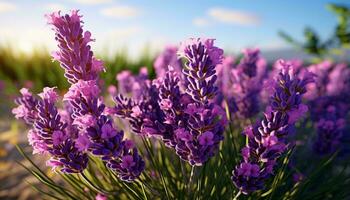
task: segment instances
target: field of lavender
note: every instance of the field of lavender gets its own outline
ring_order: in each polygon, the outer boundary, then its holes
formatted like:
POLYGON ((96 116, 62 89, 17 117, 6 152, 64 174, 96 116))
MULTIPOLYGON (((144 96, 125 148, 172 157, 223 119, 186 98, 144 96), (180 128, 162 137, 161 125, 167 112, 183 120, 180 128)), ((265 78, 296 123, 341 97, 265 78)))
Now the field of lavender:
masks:
POLYGON ((323 51, 312 52, 320 56, 314 62, 298 60, 277 60, 271 63, 266 61, 258 49, 244 49, 240 55, 234 56, 226 54, 215 42, 221 39, 193 38, 180 42, 178 46, 168 46, 154 59, 146 53, 136 62, 130 62, 121 54, 112 59, 95 57, 90 46, 93 34, 83 29, 83 18, 77 10, 64 14, 57 12, 47 15, 48 23, 52 28, 58 48, 52 55, 53 63, 45 53, 36 53, 31 56, 13 54, 10 48, 0 48, 0 111, 0 145, 0 181, 6 183, 0 186, 0 198, 15 199, 195 199, 350 199, 350 170, 349 166, 350 140, 349 127, 350 69, 347 63, 324 58, 323 51), (17 185, 23 179, 27 180, 25 184, 17 185), (32 192, 24 192, 29 186, 32 192), (22 194, 17 193, 20 187, 22 194))

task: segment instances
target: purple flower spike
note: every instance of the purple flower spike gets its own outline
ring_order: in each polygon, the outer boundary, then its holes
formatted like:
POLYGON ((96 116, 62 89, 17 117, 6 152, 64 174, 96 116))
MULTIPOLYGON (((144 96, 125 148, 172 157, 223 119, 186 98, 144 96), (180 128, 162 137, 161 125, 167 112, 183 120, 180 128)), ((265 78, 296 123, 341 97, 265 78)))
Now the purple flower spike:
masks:
POLYGON ((248 138, 248 144, 242 150, 243 162, 232 171, 233 176, 231 177, 234 184, 243 194, 247 194, 263 188, 265 180, 273 175, 273 169, 278 158, 285 152, 289 145, 286 141, 286 136, 292 132, 295 123, 307 110, 301 102, 302 95, 306 93, 306 85, 313 81, 313 76, 305 76, 302 78, 297 77, 293 72, 291 64, 280 61, 282 68, 281 72, 277 75, 277 79, 271 85, 270 89, 273 93, 270 99, 270 105, 266 110, 264 119, 254 127, 250 127, 245 130, 244 133, 248 138), (301 113, 297 114, 296 115, 296 111, 301 113))
POLYGON ((118 176, 121 180, 130 182, 136 179, 141 173, 144 169, 145 165, 144 161, 138 153, 137 149, 132 146, 128 140, 125 140, 122 145, 124 146, 120 157, 119 158, 111 159, 108 161, 107 166, 113 170, 117 172, 118 176))
MULTIPOLYGON (((138 177, 144 168, 144 162, 131 141, 123 140, 124 133, 116 129, 113 123, 113 119, 108 115, 118 113, 116 109, 106 109, 100 91, 99 85, 101 82, 98 78, 99 74, 104 68, 102 62, 95 58, 89 44, 92 40, 90 32, 83 32, 81 17, 75 9, 70 14, 62 15, 58 12, 47 15, 48 22, 53 28, 58 44, 59 50, 53 53, 53 59, 59 61, 71 86, 63 98, 63 109, 58 109, 54 104, 61 99, 54 88, 44 88, 42 93, 38 95, 41 99, 37 99, 25 88, 21 90, 22 96, 16 100, 18 107, 13 109, 16 118, 25 120, 27 124, 34 126, 28 133, 28 139, 33 148, 33 153, 49 153, 50 159, 47 164, 65 173, 80 173, 87 167, 88 159, 87 153, 100 157, 107 166, 111 162, 117 160, 120 168, 113 166, 113 170, 118 171, 122 180, 131 181, 138 177)), ((149 91, 144 89, 150 87, 150 82, 147 78, 148 74, 146 68, 141 68, 136 84, 133 84, 131 91, 142 98, 147 97, 149 91)), ((137 109, 136 104, 130 103, 121 108, 128 117, 141 116, 148 105, 144 104, 137 105, 143 109, 137 109)), ((142 131, 140 126, 138 130, 142 131)), ((157 103, 156 99, 153 104, 157 103)))
POLYGON ((79 15, 77 10, 73 10, 70 15, 67 14, 62 16, 59 12, 55 12, 46 16, 48 20, 48 24, 52 25, 53 29, 55 32, 55 38, 58 43, 58 46, 60 50, 53 53, 53 59, 59 61, 61 65, 61 67, 65 69, 65 76, 71 84, 75 83, 79 80, 93 80, 97 79, 98 73, 104 69, 102 62, 94 57, 89 44, 94 39, 91 39, 91 34, 89 31, 83 32, 82 25, 81 16, 79 15))
POLYGON ((121 72, 117 74, 116 79, 118 82, 118 89, 119 93, 126 96, 131 97, 136 100, 140 100, 140 98, 144 95, 144 91, 147 90, 148 84, 149 84, 147 68, 143 67, 139 70, 139 75, 133 75, 131 71, 126 70, 121 72))
POLYGON ((317 138, 313 145, 313 150, 317 153, 321 155, 330 154, 328 153, 333 153, 338 149, 339 149, 343 146, 342 142, 343 136, 345 130, 346 118, 340 114, 337 108, 333 105, 329 105, 324 111, 323 113, 319 113, 320 117, 315 126, 317 133, 317 138))
POLYGON ((242 52, 244 56, 241 60, 237 67, 231 70, 231 95, 227 96, 227 98, 231 112, 235 112, 240 119, 245 119, 253 117, 259 112, 260 108, 259 98, 261 90, 261 84, 265 71, 265 64, 260 64, 264 61, 261 57, 258 49, 247 49, 242 52))
POLYGON ((155 60, 154 63, 154 68, 156 72, 157 77, 159 78, 164 77, 167 71, 168 67, 169 66, 173 67, 175 71, 179 74, 181 74, 182 66, 181 60, 179 58, 178 60, 177 53, 178 49, 176 46, 172 46, 170 45, 165 48, 163 52, 161 52, 155 60))
POLYGON ((51 157, 48 164, 54 168, 59 167, 62 172, 67 173, 79 173, 86 168, 88 160, 87 155, 81 152, 75 147, 75 143, 65 131, 68 124, 63 123, 57 109, 54 105, 58 97, 57 93, 54 90, 54 88, 44 88, 44 90, 39 96, 43 99, 38 102, 37 108, 38 112, 38 118, 34 124, 35 130, 32 134, 32 138, 36 138, 36 142, 33 142, 34 145, 40 145, 41 148, 46 150, 50 153, 51 157))
POLYGON ((28 125, 32 125, 36 119, 37 118, 37 114, 36 107, 38 103, 38 101, 27 88, 22 88, 20 91, 20 92, 22 96, 15 99, 15 103, 19 106, 13 109, 12 110, 13 115, 14 114, 17 119, 21 119, 25 121, 28 125))
MULTIPOLYGON (((216 91, 215 82, 216 78, 215 71, 216 64, 220 63, 222 58, 222 50, 213 46, 213 39, 191 39, 180 48, 179 54, 187 59, 187 67, 183 72, 189 82, 187 93, 183 92, 181 86, 181 76, 172 66, 168 66, 168 70, 163 77, 154 80, 144 88, 144 92, 139 99, 128 99, 120 95, 115 98, 116 107, 111 112, 121 117, 127 118, 134 132, 144 136, 161 138, 167 147, 174 148, 179 157, 192 165, 201 165, 216 153, 219 144, 223 137, 224 127, 227 121, 225 113, 220 106, 216 105, 213 101, 208 101, 215 97, 216 91)), ((129 156, 124 159, 130 159, 129 156)))
POLYGON ((217 78, 215 69, 216 65, 222 63, 223 54, 223 50, 219 48, 214 46, 214 39, 193 39, 183 42, 178 52, 179 56, 186 59, 186 65, 183 72, 187 80, 187 87, 186 92, 191 95, 194 100, 203 104, 208 102, 209 100, 213 98, 216 93, 217 89, 214 85, 217 78))
POLYGON ((64 173, 81 173, 87 166, 88 161, 88 157, 87 154, 81 152, 75 147, 75 143, 71 139, 67 139, 69 140, 66 140, 62 143, 56 146, 55 147, 51 152, 52 158, 46 163, 54 169, 58 167, 62 168, 60 170, 64 173))

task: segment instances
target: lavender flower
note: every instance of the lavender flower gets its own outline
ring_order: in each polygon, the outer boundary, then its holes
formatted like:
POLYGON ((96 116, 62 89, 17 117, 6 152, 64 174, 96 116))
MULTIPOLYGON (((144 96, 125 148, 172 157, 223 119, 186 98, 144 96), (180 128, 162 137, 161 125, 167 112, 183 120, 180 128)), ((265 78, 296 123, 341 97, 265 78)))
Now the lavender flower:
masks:
POLYGON ((75 83, 79 80, 85 80, 83 81, 93 80, 97 79, 98 73, 104 69, 102 62, 94 57, 89 44, 94 39, 91 39, 91 33, 88 31, 84 32, 82 28, 81 21, 81 16, 79 15, 77 10, 73 10, 69 16, 68 14, 61 16, 60 12, 55 12, 46 16, 48 20, 48 24, 52 25, 56 35, 55 40, 59 43, 58 46, 60 50, 53 53, 53 58, 61 63, 61 67, 65 69, 65 76, 71 84, 75 83))
POLYGON ((258 83, 261 83, 265 72, 265 67, 264 60, 260 57, 260 53, 258 49, 246 49, 244 52, 243 50, 244 56, 236 68, 232 69, 231 72, 232 87, 231 90, 232 96, 228 97, 229 107, 230 105, 230 110, 236 112, 239 118, 245 119, 250 118, 257 114, 260 109, 259 98, 261 90, 261 85, 258 83))
POLYGON ((68 103, 69 103, 72 109, 72 117, 74 121, 77 117, 82 116, 88 114, 92 115, 96 118, 104 111, 105 105, 101 102, 100 102, 98 98, 99 96, 100 90, 95 80, 87 81, 79 80, 78 82, 70 86, 69 90, 64 96, 63 100, 68 103))
MULTIPOLYGON (((54 13, 48 16, 49 24, 53 25, 60 50, 54 53, 53 57, 60 62, 65 71, 65 75, 72 85, 64 96, 63 100, 66 104, 71 116, 70 124, 77 133, 69 137, 64 130, 67 125, 61 128, 60 132, 56 131, 50 134, 54 148, 52 152, 53 156, 49 163, 54 166, 61 166, 64 172, 80 172, 86 166, 87 160, 84 156, 89 152, 96 156, 100 156, 107 165, 111 160, 120 159, 124 147, 123 132, 117 131, 113 125, 113 121, 109 116, 105 115, 105 106, 100 95, 99 81, 98 78, 99 72, 103 70, 102 62, 93 57, 93 54, 88 43, 92 41, 90 31, 83 32, 80 17, 77 11, 72 11, 71 15, 60 16, 60 13, 54 13)), ((127 180, 134 180, 141 172, 144 168, 139 168, 139 173, 135 173, 133 177, 127 180)), ((139 157, 138 164, 144 161, 139 157)), ((135 148, 133 151, 137 154, 137 150, 135 148)), ((143 71, 144 76, 148 76, 143 71)), ((54 98, 51 94, 50 98, 54 98)))
POLYGON ((223 55, 223 50, 219 48, 214 46, 214 39, 196 39, 192 38, 182 43, 180 48, 178 52, 179 56, 185 58, 187 62, 183 71, 188 82, 186 92, 191 95, 194 100, 203 104, 208 102, 208 100, 213 98, 216 93, 217 88, 214 84, 217 78, 215 69, 216 65, 221 63, 223 55))
POLYGON ((323 115, 325 116, 319 120, 316 125, 317 134, 317 138, 313 145, 313 147, 314 151, 321 155, 335 152, 336 150, 340 148, 342 136, 344 131, 346 120, 343 118, 338 118, 336 114, 336 111, 334 106, 330 106, 327 110, 327 114, 323 115))
POLYGON ((64 141, 57 145, 50 151, 52 156, 48 162, 47 163, 48 165, 53 167, 55 170, 56 166, 61 168, 60 170, 64 173, 80 173, 87 167, 88 159, 87 154, 84 153, 79 151, 75 146, 74 140, 69 139, 64 140, 64 141))
POLYGON ((216 91, 215 82, 216 78, 215 71, 216 64, 221 62, 222 54, 222 50, 213 45, 213 40, 195 39, 191 39, 180 48, 179 54, 187 59, 188 68, 183 70, 184 75, 190 83, 187 86, 187 93, 183 93, 180 86, 180 76, 171 65, 165 76, 155 80, 144 89, 144 93, 140 99, 129 99, 120 95, 115 98, 116 107, 111 111, 120 117, 124 117, 128 119, 134 132, 144 136, 161 138, 168 147, 175 149, 180 158, 188 162, 192 165, 201 165, 214 155, 223 136, 224 127, 226 122, 225 113, 219 106, 210 101, 215 97, 216 91))
POLYGON ((231 72, 232 70, 235 66, 235 60, 233 57, 229 56, 225 57, 224 56, 222 63, 217 65, 216 70, 217 73, 216 74, 218 78, 216 82, 217 87, 218 87, 220 92, 219 95, 219 99, 215 100, 220 104, 223 100, 224 99, 228 99, 232 98, 233 94, 234 94, 232 86, 232 79, 231 72))
POLYGON ((133 75, 131 71, 125 70, 117 74, 116 79, 118 82, 118 89, 119 93, 128 97, 132 97, 133 99, 138 100, 144 95, 144 91, 145 91, 149 84, 148 76, 148 72, 146 67, 142 67, 139 71, 139 75, 133 75))
POLYGON ((236 116, 240 119, 245 119, 250 118, 256 115, 260 109, 260 105, 259 101, 261 89, 261 83, 265 77, 266 71, 266 61, 261 57, 258 49, 245 49, 243 52, 243 57, 236 66, 234 57, 228 57, 224 58, 223 63, 218 65, 217 75, 218 77, 217 85, 219 89, 219 95, 216 100, 219 104, 223 104, 225 102, 228 104, 230 112, 236 116))
POLYGON ((17 119, 21 119, 25 121, 28 125, 32 125, 36 119, 37 118, 37 114, 36 107, 38 103, 38 101, 27 88, 22 88, 20 91, 20 92, 22 96, 18 98, 15 99, 15 103, 19 106, 12 110, 12 112, 15 116, 17 119))
POLYGON ((309 69, 317 75, 315 83, 308 86, 308 90, 306 98, 308 99, 311 110, 311 119, 313 120, 316 131, 316 138, 313 144, 313 151, 321 155, 332 153, 339 149, 344 150, 345 135, 343 134, 345 131, 346 117, 349 112, 350 105, 347 100, 349 98, 350 84, 350 69, 344 64, 334 64, 329 61, 325 61, 319 64, 310 66, 309 69))
POLYGON ((144 169, 145 165, 144 161, 142 159, 138 153, 137 149, 134 147, 134 143, 133 142, 129 140, 125 140, 122 145, 123 145, 123 150, 122 148, 121 156, 115 159, 110 159, 107 164, 108 167, 116 171, 120 179, 128 182, 132 181, 139 176, 144 169))
MULTIPOLYGON (((66 134, 65 129, 67 125, 61 122, 61 118, 56 107, 54 105, 57 100, 58 96, 53 88, 44 88, 44 92, 38 95, 43 99, 38 103, 37 109, 38 111, 38 118, 34 124, 35 130, 36 143, 39 143, 41 147, 50 153, 51 157, 47 164, 55 168, 60 166, 60 170, 65 173, 79 173, 87 167, 88 158, 86 154, 79 151, 75 146, 75 142, 66 134)), ((32 143, 36 145, 38 144, 32 143)))
POLYGON ((168 67, 169 66, 173 67, 175 72, 177 72, 179 76, 181 73, 182 68, 182 64, 180 59, 178 59, 177 54, 178 48, 175 46, 170 45, 166 47, 163 52, 160 53, 155 60, 153 65, 156 72, 157 77, 159 78, 164 77, 167 71, 168 67))
POLYGON ((232 171, 232 180, 234 184, 244 195, 254 191, 262 189, 264 185, 265 180, 273 174, 273 169, 277 160, 285 151, 289 147, 285 137, 290 134, 296 121, 301 118, 306 111, 305 106, 301 102, 301 97, 306 91, 306 85, 313 81, 313 74, 308 73, 302 78, 297 77, 293 72, 292 66, 288 63, 280 62, 283 67, 276 80, 271 85, 270 91, 273 92, 270 99, 270 105, 266 110, 264 119, 254 127, 248 128, 244 133, 248 138, 248 142, 247 146, 243 148, 242 153, 244 161, 232 171))

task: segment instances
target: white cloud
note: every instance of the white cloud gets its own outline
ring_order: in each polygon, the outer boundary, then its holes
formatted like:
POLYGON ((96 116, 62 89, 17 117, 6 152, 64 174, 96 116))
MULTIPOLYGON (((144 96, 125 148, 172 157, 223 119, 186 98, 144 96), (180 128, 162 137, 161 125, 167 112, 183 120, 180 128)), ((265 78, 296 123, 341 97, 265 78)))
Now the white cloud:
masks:
POLYGON ((111 17, 115 18, 120 19, 132 18, 137 16, 140 15, 140 10, 137 8, 131 6, 121 5, 119 6, 115 6, 107 8, 101 10, 101 14, 105 16, 111 17))
POLYGON ((95 5, 108 3, 113 1, 111 0, 76 0, 74 1, 80 4, 87 5, 95 5))
POLYGON ((15 4, 8 2, 0 2, 0 13, 4 13, 14 11, 18 8, 17 7, 15 4))
POLYGON ((194 20, 192 21, 194 25, 200 27, 204 27, 210 25, 210 23, 208 19, 202 18, 194 18, 196 19, 192 19, 194 20))
POLYGON ((51 12, 54 11, 60 11, 58 10, 62 11, 66 11, 67 9, 67 7, 61 4, 55 3, 48 3, 50 4, 46 4, 44 7, 46 10, 51 12))
POLYGON ((260 24, 260 20, 259 17, 253 14, 242 11, 223 8, 212 8, 210 9, 209 9, 207 14, 213 19, 220 22, 230 24, 242 25, 247 26, 255 26, 260 24))

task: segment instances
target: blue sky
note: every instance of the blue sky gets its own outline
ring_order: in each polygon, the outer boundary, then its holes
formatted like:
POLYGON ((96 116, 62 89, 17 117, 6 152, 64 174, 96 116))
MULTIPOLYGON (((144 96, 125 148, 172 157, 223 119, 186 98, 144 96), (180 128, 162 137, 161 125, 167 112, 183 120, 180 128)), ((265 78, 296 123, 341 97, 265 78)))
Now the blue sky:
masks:
POLYGON ((155 52, 169 43, 176 44, 189 37, 209 37, 216 38, 219 46, 229 51, 238 51, 245 47, 258 47, 264 50, 284 48, 288 46, 277 34, 278 30, 283 30, 300 39, 302 38, 302 31, 305 26, 310 25, 324 38, 329 36, 336 23, 336 17, 326 9, 325 5, 330 2, 350 5, 347 0, 289 0, 233 0, 229 1, 217 0, 203 0, 199 1, 180 0, 176 1, 156 0, 66 0, 51 1, 37 0, 33 1, 23 0, 0 0, 0 43, 8 43, 15 44, 21 51, 30 52, 33 47, 47 47, 49 51, 55 48, 55 44, 51 30, 46 24, 44 14, 59 9, 66 12, 72 9, 79 9, 81 14, 84 15, 85 28, 91 31, 96 41, 93 47, 98 52, 107 51, 111 53, 127 47, 130 56, 138 56, 147 44, 155 52))

